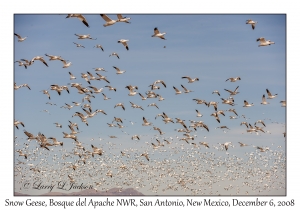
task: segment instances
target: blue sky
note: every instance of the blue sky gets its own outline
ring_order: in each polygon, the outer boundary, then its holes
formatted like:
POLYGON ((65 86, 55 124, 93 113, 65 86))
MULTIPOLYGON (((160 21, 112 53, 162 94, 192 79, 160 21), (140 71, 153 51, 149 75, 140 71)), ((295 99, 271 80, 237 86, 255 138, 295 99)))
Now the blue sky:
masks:
MULTIPOLYGON (((286 100, 286 15, 144 15, 122 14, 131 18, 131 24, 119 23, 103 28, 104 21, 99 14, 84 15, 91 28, 88 28, 76 18, 66 19, 66 15, 22 15, 14 15, 14 33, 29 37, 23 42, 18 42, 14 36, 14 61, 25 59, 31 60, 34 56, 43 56, 49 67, 38 61, 26 69, 14 63, 14 81, 19 85, 27 83, 31 89, 23 88, 14 91, 14 119, 22 121, 25 125, 25 129, 35 135, 40 131, 47 137, 54 137, 64 142, 64 149, 70 153, 74 147, 73 140, 63 138, 62 132, 69 133, 68 121, 77 122, 81 133, 77 134, 78 139, 89 151, 91 143, 103 149, 107 156, 119 155, 120 151, 135 148, 138 153, 149 152, 151 161, 160 161, 174 153, 171 148, 165 152, 153 151, 151 143, 157 143, 155 139, 173 138, 173 144, 182 145, 188 151, 193 147, 176 138, 182 138, 183 134, 173 130, 183 128, 179 123, 164 123, 161 117, 155 118, 157 114, 164 112, 170 117, 184 119, 187 125, 190 125, 189 120, 201 120, 209 127, 210 131, 200 129, 190 134, 195 135, 194 143, 199 144, 202 140, 220 148, 219 144, 230 141, 235 146, 229 148, 228 153, 243 158, 247 157, 246 153, 258 152, 253 146, 240 148, 238 142, 264 147, 269 147, 274 151, 285 152, 285 140, 283 136, 285 129, 286 108, 281 107, 280 100, 286 100), (117 92, 109 91, 105 86, 107 82, 91 80, 91 85, 104 89, 103 92, 112 99, 105 101, 101 94, 94 94, 91 104, 93 111, 102 108, 108 115, 99 114, 88 119, 89 127, 82 123, 78 117, 71 117, 77 111, 84 113, 80 107, 74 107, 70 110, 61 108, 65 103, 82 102, 83 94, 78 94, 76 89, 67 84, 76 81, 84 87, 90 86, 80 75, 88 71, 97 76, 93 68, 102 67, 108 72, 99 72, 110 80, 110 85, 117 88, 117 92), (161 102, 156 98, 143 101, 139 95, 128 96, 127 85, 137 85, 139 93, 145 94, 156 79, 166 82, 166 88, 159 84, 161 88, 155 91, 166 99, 161 102), (195 98, 219 102, 217 110, 227 110, 234 107, 239 115, 239 119, 230 119, 229 116, 234 116, 233 112, 225 112, 225 116, 220 116, 220 124, 211 115, 214 111, 213 107, 196 104, 195 98), (266 133, 252 134, 246 133, 246 127, 239 124, 244 120, 253 125, 258 120, 264 120, 266 133), (233 90, 239 85, 239 93, 234 98, 236 106, 232 107, 222 103, 221 98, 229 98, 229 93, 223 89, 233 90), (69 68, 62 68, 62 61, 50 61, 44 54, 59 55, 64 59, 73 62, 69 68), (266 99, 271 103, 265 106, 260 104, 263 93, 267 96, 266 89, 279 95, 274 99, 266 99), (115 116, 122 118, 125 129, 111 128, 106 124, 112 122, 115 116), (49 87, 53 84, 69 86, 70 95, 64 90, 60 96, 49 87), (275 44, 267 47, 258 47, 256 40, 260 36, 275 42, 275 44), (142 126, 143 116, 166 133, 161 136, 150 126, 142 126), (154 27, 165 33, 166 40, 152 37, 154 27), (181 90, 181 85, 195 92, 176 95, 173 86, 181 90), (80 40, 73 34, 89 34, 98 40, 80 40), (254 30, 245 23, 248 18, 259 22, 254 30), (199 77, 199 81, 190 83, 181 76, 199 77), (121 39, 128 39, 129 50, 116 41, 121 39), (240 76, 241 80, 236 82, 224 82, 228 78, 240 76), (144 111, 130 107, 130 101, 142 106, 144 111), (117 75, 113 65, 127 71, 123 74, 117 75), (254 107, 244 108, 243 100, 254 103, 254 107), (136 134, 142 137, 140 141, 131 141, 131 136, 136 134), (216 128, 225 124, 230 130, 225 132, 216 128), (51 101, 40 91, 48 90, 51 96, 51 101), (108 56, 113 52, 118 52, 120 59, 108 56), (78 78, 71 81, 68 72, 72 72, 78 78), (96 44, 102 44, 104 51, 93 48, 96 44), (115 105, 120 102, 124 103, 125 111, 115 105), (203 117, 197 119, 195 109, 202 113, 203 117), (73 42, 81 44, 86 48, 77 48, 73 42), (155 102, 159 108, 147 106, 155 102), (55 127, 55 122, 62 124, 62 128, 55 127), (46 102, 56 103, 57 107, 46 104, 46 102), (216 89, 222 95, 211 94, 216 89), (111 150, 110 144, 118 145, 111 150), (115 134, 115 139, 108 138, 115 134), (247 119, 241 118, 244 114, 247 119)), ((14 135, 17 136, 15 150, 22 149, 22 143, 27 141, 21 125, 18 129, 14 129, 14 135)), ((200 152, 213 152, 225 158, 227 153, 211 148, 206 150, 201 148, 200 152)), ((26 151, 32 151, 39 145, 33 140, 26 151)), ((60 154, 59 147, 55 147, 49 154, 60 154)), ((149 192, 147 187, 139 190, 145 194, 149 192)), ((15 151, 15 159, 24 160, 15 151)), ((116 14, 108 14, 112 19, 116 18, 116 14)), ((29 160, 36 164, 38 160, 29 160)), ((140 157, 141 161, 146 161, 140 157)))

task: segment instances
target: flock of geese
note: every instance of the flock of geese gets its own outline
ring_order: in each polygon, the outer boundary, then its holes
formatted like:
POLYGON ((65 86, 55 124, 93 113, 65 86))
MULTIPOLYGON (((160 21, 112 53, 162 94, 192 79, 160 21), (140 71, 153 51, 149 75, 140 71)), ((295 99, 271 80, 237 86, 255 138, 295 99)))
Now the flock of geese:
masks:
MULTIPOLYGON (((161 89, 171 89, 175 95, 186 95, 197 91, 186 88, 200 82, 200 78, 184 75, 180 76, 183 84, 173 84, 159 79, 148 85, 144 86, 149 89, 144 93, 140 90, 144 87, 129 85, 123 88, 128 90, 128 102, 121 102, 112 105, 116 113, 109 113, 95 104, 93 100, 100 97, 109 104, 110 98, 105 95, 119 91, 113 84, 115 78, 108 78, 101 73, 108 72, 103 68, 94 68, 95 72, 82 72, 80 78, 69 70, 67 79, 77 81, 61 85, 53 84, 40 91, 44 95, 48 105, 54 105, 55 97, 62 97, 66 94, 79 94, 83 96, 82 102, 73 101, 64 103, 60 108, 72 112, 69 119, 58 118, 53 124, 62 131, 62 136, 47 136, 43 134, 46 130, 38 132, 35 136, 31 131, 31 126, 26 124, 26 119, 14 119, 14 125, 17 130, 23 128, 24 136, 15 136, 15 176, 18 184, 31 180, 41 179, 48 183, 54 183, 58 181, 67 180, 72 183, 80 183, 84 182, 88 185, 93 185, 95 190, 107 190, 116 186, 121 190, 126 187, 134 187, 138 190, 142 189, 150 194, 162 193, 167 194, 171 190, 177 194, 202 195, 236 194, 240 195, 255 194, 264 194, 268 191, 285 189, 285 153, 278 146, 278 150, 249 143, 237 142, 225 138, 218 144, 212 144, 204 135, 204 140, 200 140, 199 132, 214 132, 212 126, 200 120, 208 111, 219 126, 215 128, 223 131, 224 135, 232 130, 222 123, 225 118, 232 120, 244 119, 236 124, 245 128, 244 134, 265 135, 269 132, 265 130, 270 124, 267 119, 257 119, 251 124, 242 113, 242 109, 251 109, 258 105, 245 100, 243 106, 236 104, 234 97, 240 93, 239 88, 244 79, 238 76, 234 77, 224 78, 224 82, 230 82, 240 84, 234 89, 224 89, 228 97, 216 90, 211 93, 222 98, 218 101, 207 101, 201 98, 190 98, 191 102, 195 103, 195 119, 182 119, 160 108, 160 103, 167 100, 157 92, 161 89), (104 116, 111 117, 112 122, 105 122, 105 129, 119 129, 130 138, 119 141, 112 141, 119 138, 116 134, 110 135, 108 140, 100 136, 98 141, 93 138, 89 141, 84 140, 80 135, 93 122, 92 118, 100 118, 104 116), (149 127, 151 142, 144 141, 144 135, 140 134, 137 128, 134 134, 128 134, 126 122, 134 126, 139 123, 143 127, 149 127), (119 108, 123 113, 128 112, 129 106, 133 109, 139 109, 135 114, 140 116, 140 122, 133 122, 121 116, 115 116, 119 108), (253 147, 252 152, 244 154, 243 158, 230 152, 236 147, 253 147), (163 127, 159 127, 155 125, 159 119, 167 126, 174 126, 176 136, 169 136, 163 127), (151 118, 145 114, 150 108, 161 112, 151 118), (143 101, 150 101, 146 107, 135 102, 136 97, 143 101), (126 147, 126 141, 135 141, 135 147, 126 147), (101 88, 97 86, 102 80, 106 85, 101 88), (223 152, 226 156, 217 156, 216 151, 223 152), (71 141, 73 146, 66 147, 71 141), (67 125, 60 122, 68 121, 67 125), (229 117, 227 113, 235 114, 229 117), (222 107, 229 107, 225 111, 222 107)), ((37 61, 43 63, 45 68, 49 66, 49 62, 61 61, 64 69, 70 67, 72 63, 58 55, 50 55, 46 53, 47 60, 42 56, 36 56, 29 60, 22 58, 16 61, 20 67, 24 66, 27 71, 37 61)), ((130 24, 131 18, 118 14, 116 19, 111 19, 108 15, 100 14, 105 23, 104 28, 121 22, 130 24)), ((277 94, 273 94, 267 88, 260 105, 269 106, 272 100, 276 102, 277 94)), ((68 14, 65 18, 76 18, 89 28, 91 27, 86 18, 80 14, 68 14)), ((161 33, 156 26, 152 37, 165 40, 166 32, 161 33)), ((259 46, 268 46, 276 43, 261 37, 256 40, 260 42, 259 46)), ((79 40, 83 39, 98 40, 87 34, 83 35, 74 33, 79 40)), ((29 91, 35 91, 26 84, 13 84, 16 91, 23 87, 27 87, 29 91)), ((129 73, 125 70, 114 65, 117 76, 129 73)), ((128 39, 121 39, 116 42, 122 44, 129 52, 128 39)), ((247 20, 245 24, 250 24, 254 30, 258 21, 247 20)), ((30 41, 26 38, 14 33, 19 42, 30 41)), ((98 48, 104 53, 104 46, 98 44, 93 47, 98 48)), ((280 100, 281 106, 286 108, 286 100, 280 100)), ((86 47, 73 41, 77 48, 86 47)), ((108 56, 115 56, 120 59, 118 53, 114 52, 108 56)), ((283 140, 286 134, 283 129, 283 140)))

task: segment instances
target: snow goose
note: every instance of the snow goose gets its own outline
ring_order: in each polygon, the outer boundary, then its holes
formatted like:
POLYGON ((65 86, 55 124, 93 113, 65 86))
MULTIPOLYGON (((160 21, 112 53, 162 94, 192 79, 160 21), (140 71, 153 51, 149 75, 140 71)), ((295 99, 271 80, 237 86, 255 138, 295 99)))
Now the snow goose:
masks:
POLYGON ((196 81, 199 81, 199 78, 196 78, 192 79, 191 77, 187 76, 183 76, 182 79, 188 79, 188 83, 192 83, 196 81))
POLYGON ((86 48, 84 46, 75 42, 72 42, 77 46, 75 47, 79 47, 86 48))
POLYGON ((270 91, 267 89, 266 90, 268 95, 268 99, 272 99, 276 97, 278 94, 272 95, 270 91))
POLYGON ((56 125, 56 127, 62 128, 62 125, 56 122, 54 123, 52 123, 56 125))
POLYGON ((18 124, 20 124, 24 127, 25 127, 24 123, 20 121, 15 120, 14 122, 14 126, 18 129, 19 129, 18 126, 18 124))
POLYGON ((93 89, 95 91, 93 92, 97 94, 102 92, 103 90, 103 88, 98 89, 97 87, 93 86, 88 86, 88 87, 93 89))
POLYGON ((219 95, 217 96, 220 96, 220 94, 218 90, 216 90, 211 93, 213 94, 215 93, 219 95))
POLYGON ((195 91, 189 90, 185 87, 182 85, 180 86, 184 89, 184 93, 188 93, 193 92, 195 91))
POLYGON ((149 161, 149 158, 147 153, 144 153, 140 155, 143 156, 149 161))
POLYGON ((153 33, 152 37, 158 37, 158 38, 166 40, 164 37, 164 35, 167 33, 163 32, 165 33, 160 33, 157 27, 155 27, 154 30, 154 35, 153 33))
POLYGON ((63 142, 61 142, 57 141, 57 139, 53 137, 49 137, 48 139, 52 139, 53 141, 53 145, 58 145, 63 146, 63 142))
POLYGON ((140 106, 139 105, 132 103, 134 102, 129 102, 131 103, 131 107, 134 108, 139 108, 143 110, 145 110, 140 106))
POLYGON ((261 47, 259 46, 267 46, 273 44, 274 44, 276 43, 269 40, 265 40, 265 38, 263 37, 261 37, 259 38, 255 41, 259 41, 261 43, 257 46, 261 47))
POLYGON ((196 108, 197 117, 202 117, 203 116, 196 108))
POLYGON ((251 24, 253 31, 255 28, 255 24, 259 22, 255 21, 254 21, 250 19, 248 19, 247 21, 246 19, 246 24, 251 24))
POLYGON ((174 85, 173 87, 176 93, 174 94, 178 95, 176 94, 181 94, 182 92, 178 90, 174 85))
POLYGON ((113 20, 108 17, 108 16, 104 14, 100 14, 100 16, 107 22, 102 26, 107 27, 105 26, 110 26, 116 23, 117 21, 118 20, 113 20))
POLYGON ((73 34, 75 35, 79 38, 77 39, 85 39, 97 40, 97 37, 96 39, 92 39, 94 38, 90 37, 90 34, 84 35, 73 34))
POLYGON ((148 126, 152 125, 152 123, 147 121, 145 117, 143 117, 144 124, 143 122, 142 126, 148 126))
POLYGON ((110 57, 111 56, 115 56, 119 59, 120 59, 119 55, 117 53, 113 52, 113 53, 108 56, 110 57))
POLYGON ((108 98, 103 92, 102 94, 104 98, 104 100, 108 100, 112 98, 108 98))
POLYGON ((67 61, 63 59, 59 60, 62 61, 64 65, 62 68, 68 68, 72 63, 71 62, 67 62, 67 61))
POLYGON ((82 23, 88 27, 89 27, 89 24, 88 24, 86 19, 83 15, 79 14, 68 14, 68 16, 66 18, 74 17, 79 19, 82 23))
POLYGON ((96 70, 94 71, 101 71, 108 72, 103 68, 92 68, 96 70))
POLYGON ((225 82, 230 80, 230 82, 236 82, 237 80, 241 80, 241 78, 240 77, 236 77, 234 78, 233 77, 226 79, 225 82))
POLYGON ((26 160, 27 158, 27 154, 23 153, 21 150, 17 150, 17 151, 19 154, 19 156, 24 156, 26 160))
POLYGON ((146 100, 148 98, 144 97, 141 93, 137 93, 141 96, 142 100, 146 100))
POLYGON ((24 66, 26 70, 27 68, 27 64, 26 64, 21 61, 15 61, 15 63, 18 62, 19 64, 19 66, 24 66))
POLYGON ((48 68, 48 65, 45 61, 42 56, 34 56, 36 57, 32 58, 31 63, 34 63, 35 60, 39 60, 40 61, 46 65, 48 68))
POLYGON ((22 37, 19 35, 15 33, 13 34, 18 37, 18 42, 22 42, 28 37, 22 37))
POLYGON ((43 94, 47 95, 50 101, 50 98, 51 100, 49 92, 46 90, 42 90, 43 92, 43 94))
POLYGON ((117 41, 119 42, 117 43, 122 43, 125 47, 128 51, 129 49, 127 42, 130 40, 121 39, 117 41))
POLYGON ((48 58, 49 56, 49 61, 56 60, 61 60, 62 59, 61 56, 58 56, 45 54, 48 58))
POLYGON ((266 101, 265 94, 263 94, 262 99, 261 105, 262 103, 262 105, 266 105, 270 103, 266 101))
POLYGON ((225 89, 224 90, 230 93, 230 96, 238 94, 240 92, 237 92, 237 91, 239 87, 238 85, 234 91, 233 91, 225 89))
POLYGON ((238 116, 238 115, 235 109, 229 109, 228 111, 232 112, 236 115, 238 116))
POLYGON ((124 111, 125 111, 125 108, 123 103, 118 103, 113 107, 115 108, 119 106, 121 106, 124 111))
POLYGON ((226 142, 223 144, 222 144, 225 148, 227 152, 229 145, 231 145, 231 142, 226 142))
POLYGON ((155 104, 157 103, 152 103, 147 106, 149 107, 150 106, 154 106, 158 109, 159 109, 157 105, 155 104))
POLYGON ((71 80, 76 79, 76 77, 70 72, 69 71, 70 79, 71 80))
POLYGON ((108 85, 104 87, 108 87, 109 91, 116 91, 116 88, 115 88, 111 86, 108 85))
POLYGON ((207 142, 200 142, 200 145, 202 145, 208 148, 209 148, 209 146, 207 142))
POLYGON ((94 48, 97 47, 95 48, 100 48, 103 52, 104 50, 102 46, 98 44, 99 45, 95 45, 94 48))
POLYGON ((121 71, 118 67, 114 66, 112 67, 115 68, 116 72, 117 70, 116 74, 122 74, 126 72, 127 71, 121 71))
POLYGON ((244 106, 242 107, 250 107, 255 105, 253 103, 249 104, 245 99, 244 102, 244 106))
POLYGON ((286 107, 286 101, 284 100, 282 101, 280 101, 282 107, 286 107))
POLYGON ((249 145, 239 142, 238 142, 240 145, 240 147, 246 146, 250 146, 249 145))
MULTIPOLYGON (((107 82, 108 83, 110 83, 106 78, 105 76, 99 74, 99 73, 95 73, 100 77, 95 79, 99 80, 103 80, 107 82)), ((115 91, 116 91, 116 90, 115 89, 115 91)))
POLYGON ((120 14, 117 14, 117 19, 118 17, 117 22, 121 22, 130 23, 129 20, 132 18, 128 17, 124 17, 120 14))

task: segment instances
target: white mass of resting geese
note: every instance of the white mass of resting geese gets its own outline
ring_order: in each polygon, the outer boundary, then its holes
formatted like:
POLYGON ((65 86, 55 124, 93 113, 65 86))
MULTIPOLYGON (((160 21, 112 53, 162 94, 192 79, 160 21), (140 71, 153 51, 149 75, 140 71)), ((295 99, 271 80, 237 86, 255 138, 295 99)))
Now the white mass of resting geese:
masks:
MULTIPOLYGON (((212 101, 207 101, 201 97, 186 99, 191 94, 197 94, 206 89, 187 89, 201 81, 198 77, 182 76, 177 76, 185 85, 178 83, 174 84, 158 79, 141 87, 134 85, 128 85, 124 87, 131 101, 122 101, 110 106, 114 108, 115 114, 106 112, 105 105, 110 103, 110 101, 99 104, 93 103, 102 92, 103 100, 115 99, 114 94, 124 91, 110 85, 100 86, 102 82, 115 84, 113 76, 109 81, 106 76, 99 74, 98 71, 107 72, 104 68, 93 68, 95 73, 84 70, 77 77, 70 72, 67 80, 78 80, 75 82, 61 85, 53 84, 40 91, 47 96, 48 100, 54 101, 57 97, 65 97, 64 89, 70 97, 76 94, 83 97, 82 102, 75 102, 79 99, 66 100, 60 108, 65 108, 78 123, 68 120, 68 126, 63 125, 64 118, 58 118, 56 122, 52 122, 60 132, 60 136, 47 137, 39 131, 36 136, 24 129, 24 138, 15 136, 16 157, 20 158, 15 164, 15 176, 23 182, 25 176, 44 178, 48 183, 59 180, 67 180, 72 183, 80 183, 84 181, 92 185, 96 183, 95 192, 118 186, 121 192, 124 187, 146 188, 153 193, 166 193, 170 190, 188 192, 193 195, 212 193, 216 195, 229 191, 234 194, 233 188, 237 188, 239 195, 242 186, 229 184, 225 185, 224 190, 217 187, 229 180, 238 180, 250 191, 263 193, 271 189, 270 185, 284 187, 283 179, 285 174, 280 171, 285 169, 285 158, 283 150, 274 150, 269 146, 255 145, 226 139, 226 134, 242 128, 244 135, 266 135, 271 132, 267 131, 270 125, 266 120, 250 118, 245 121, 236 123, 237 127, 229 129, 224 123, 228 119, 241 119, 239 112, 246 109, 238 107, 251 107, 255 105, 244 100, 243 106, 235 103, 234 97, 244 94, 237 91, 244 84, 240 77, 221 78, 223 82, 238 82, 239 84, 234 90, 224 89, 223 98, 212 101), (175 96, 182 104, 195 101, 193 110, 186 110, 194 113, 195 119, 184 119, 184 115, 178 115, 173 112, 163 111, 160 104, 168 103, 168 98, 163 98, 158 92, 162 89, 170 90, 174 94, 172 87, 175 91, 175 96), (90 139, 96 143, 91 144, 84 140, 81 135, 89 135, 83 127, 95 123, 106 115, 110 117, 110 121, 105 123, 105 128, 99 124, 99 133, 102 128, 112 131, 111 135, 107 135, 111 140, 93 137, 90 139), (214 144, 208 140, 201 140, 200 133, 222 132, 222 142, 214 144), (139 116, 139 121, 134 123, 128 119, 123 118, 121 113, 126 113, 132 110, 139 116), (254 147, 250 153, 245 153, 246 159, 240 158, 234 145, 239 145, 239 152, 247 146, 254 147), (148 135, 139 134, 139 129, 135 129, 136 134, 130 134, 130 128, 139 125, 144 129, 148 129, 148 135), (123 139, 119 142, 112 140, 120 139, 116 130, 121 131, 129 139, 123 139), (133 100, 146 101, 152 101, 144 108, 133 100), (215 117, 211 124, 200 120, 207 116, 215 117), (152 109, 156 111, 162 111, 151 118, 146 113, 152 109), (173 138, 167 131, 171 126, 178 134, 173 138), (136 143, 140 148, 126 147, 128 141, 136 143), (51 97, 48 90, 56 91, 58 95, 51 97), (223 153, 225 157, 215 155, 217 151, 223 153), (274 156, 274 165, 270 165, 271 156, 274 156), (148 88, 145 94, 140 92, 143 88, 148 88), (212 130, 213 123, 220 125, 212 130), (232 112, 235 116, 230 116, 225 112, 232 112), (162 126, 157 126, 159 121, 163 122, 162 126), (130 110, 126 109, 127 104, 131 106, 130 110), (227 111, 221 107, 230 107, 227 111), (53 165, 47 160, 52 159, 53 165), (261 185, 262 181, 269 184, 261 185), (235 177, 229 176, 235 172, 235 177), (107 98, 106 93, 111 97, 107 98)), ((130 18, 117 14, 117 19, 112 19, 104 14, 99 14, 105 22, 104 27, 113 25, 120 22, 129 23, 130 18)), ((21 59, 15 62, 26 69, 38 60, 49 67, 42 56, 35 56, 31 60, 21 59)), ((72 64, 60 56, 45 54, 51 62, 57 60, 63 62, 63 68, 68 68, 72 64)), ((270 106, 269 100, 276 101, 277 94, 272 95, 270 91, 266 89, 268 97, 263 94, 261 105, 270 106)), ((81 14, 68 14, 66 18, 76 18, 89 28, 94 26, 88 24, 87 19, 81 14)), ((14 120, 14 125, 17 129, 21 126, 29 130, 34 128, 26 123, 26 118, 22 121, 14 120)), ((275 43, 262 37, 257 39, 259 46, 267 46, 275 43)), ((165 33, 161 33, 155 26, 153 36, 165 40, 165 33)), ((74 33, 80 39, 98 40, 88 34, 81 35, 74 33)), ((126 76, 125 71, 113 65, 118 77, 126 76)), ((21 87, 26 87, 31 90, 28 84, 18 85, 14 82, 14 90, 19 92, 21 87)), ((129 53, 128 40, 121 39, 117 42, 122 44, 129 53)), ((257 22, 249 19, 245 24, 251 24, 253 31, 257 22)), ((221 96, 220 91, 214 90, 212 96, 217 98, 221 96)), ((18 38, 18 42, 23 42, 26 38, 14 33, 18 38)), ((286 108, 286 100, 280 100, 281 106, 286 108)), ((103 46, 96 44, 93 48, 99 48, 104 52, 103 46)), ((119 55, 114 52, 108 56, 115 56, 120 59, 119 55)), ((78 47, 86 48, 83 45, 73 42, 78 47)), ((54 105, 48 101, 47 104, 54 105)))

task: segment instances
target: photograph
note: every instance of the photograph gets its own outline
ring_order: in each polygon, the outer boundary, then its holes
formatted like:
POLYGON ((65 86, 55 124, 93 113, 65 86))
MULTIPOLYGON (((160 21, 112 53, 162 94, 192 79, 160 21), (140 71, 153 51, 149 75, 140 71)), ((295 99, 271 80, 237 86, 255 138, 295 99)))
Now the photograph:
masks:
POLYGON ((89 13, 75 14, 53 13, 13 13, 13 80, 14 84, 13 99, 13 149, 8 152, 8 159, 12 158, 13 192, 16 200, 20 196, 36 196, 88 196, 120 196, 131 196, 140 198, 135 201, 140 206, 154 205, 155 201, 144 201, 145 196, 167 196, 176 203, 176 196, 188 196, 192 199, 201 196, 243 196, 256 200, 252 196, 287 196, 287 115, 287 17, 286 13, 194 14, 109 13, 103 14, 89 13))

